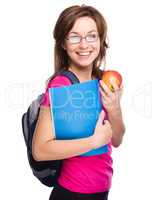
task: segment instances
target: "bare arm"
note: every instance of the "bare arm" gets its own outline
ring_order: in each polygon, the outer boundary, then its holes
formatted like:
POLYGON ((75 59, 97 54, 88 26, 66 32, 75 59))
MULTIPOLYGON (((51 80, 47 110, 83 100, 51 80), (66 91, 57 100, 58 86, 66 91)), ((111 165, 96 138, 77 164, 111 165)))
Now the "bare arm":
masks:
POLYGON ((48 107, 41 106, 41 107, 38 120, 33 138, 32 147, 32 151, 34 159, 38 161, 47 160, 59 160, 68 158, 76 156, 87 152, 93 149, 98 148, 106 144, 108 144, 111 139, 112 135, 112 131, 110 123, 107 120, 105 124, 102 123, 104 119, 104 112, 101 112, 98 119, 93 135, 89 137, 85 138, 70 140, 56 140, 54 134, 54 124, 51 119, 51 117, 50 108, 48 107))
POLYGON ((125 132, 125 128, 122 116, 121 108, 119 107, 120 108, 111 113, 109 113, 109 120, 111 124, 113 132, 112 139, 112 144, 114 147, 118 147, 122 142, 123 136, 125 132))
POLYGON ((108 113, 109 121, 110 121, 113 132, 112 139, 112 144, 114 147, 118 147, 122 142, 123 137, 125 132, 125 128, 123 120, 121 107, 120 103, 120 99, 122 94, 122 85, 121 88, 119 88, 116 86, 114 82, 113 83, 112 85, 114 89, 114 92, 111 92, 109 88, 107 86, 103 81, 100 81, 100 88, 99 88, 102 95, 102 102, 105 109, 106 107, 106 109, 108 113))
POLYGON ((50 108, 48 107, 41 106, 39 116, 36 127, 35 132, 33 137, 32 148, 33 157, 37 160, 58 160, 76 156, 89 151, 94 148, 94 145, 91 137, 81 139, 67 140, 56 140, 54 136, 54 124, 53 124, 51 119, 50 108))

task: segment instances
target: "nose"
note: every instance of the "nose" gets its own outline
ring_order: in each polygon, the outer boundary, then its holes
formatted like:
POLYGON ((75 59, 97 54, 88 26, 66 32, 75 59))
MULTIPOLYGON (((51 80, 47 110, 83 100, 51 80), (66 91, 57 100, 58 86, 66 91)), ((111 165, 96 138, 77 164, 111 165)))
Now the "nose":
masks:
POLYGON ((80 48, 84 49, 88 48, 88 43, 87 43, 85 38, 82 38, 82 39, 79 45, 80 48))

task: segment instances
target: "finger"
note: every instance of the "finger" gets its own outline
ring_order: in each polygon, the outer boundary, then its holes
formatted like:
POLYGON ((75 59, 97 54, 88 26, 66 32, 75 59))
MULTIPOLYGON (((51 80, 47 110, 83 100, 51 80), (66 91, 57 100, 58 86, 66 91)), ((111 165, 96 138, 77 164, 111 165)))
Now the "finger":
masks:
POLYGON ((101 94, 101 97, 103 101, 106 100, 108 101, 110 98, 101 88, 100 86, 99 90, 101 94))
POLYGON ((105 118, 106 114, 104 110, 102 110, 99 115, 98 123, 103 124, 103 122, 105 118))
POLYGON ((106 112, 103 110, 105 109, 102 110, 104 114, 100 116, 102 117, 99 118, 101 118, 100 122, 103 126, 105 124, 106 118, 106 112))
POLYGON ((97 120, 102 121, 104 119, 105 115, 105 114, 104 110, 102 110, 99 115, 99 119, 97 120))
POLYGON ((123 84, 120 85, 120 90, 123 90, 124 88, 123 84))
POLYGON ((100 82, 99 82, 101 87, 105 93, 109 96, 112 96, 112 93, 108 86, 103 82, 105 81, 100 80, 100 82))
POLYGON ((122 90, 120 90, 119 94, 121 99, 122 96, 124 91, 122 90))
POLYGON ((119 93, 120 97, 121 97, 124 91, 124 89, 123 85, 121 85, 119 91, 119 93))
POLYGON ((100 92, 102 97, 105 96, 107 96, 107 92, 106 94, 105 91, 100 87, 99 86, 99 90, 100 92))
POLYGON ((106 119, 105 118, 104 123, 105 125, 109 125, 109 121, 106 119))
POLYGON ((107 93, 103 90, 102 86, 99 86, 99 90, 102 96, 107 95, 107 93))
POLYGON ((104 125, 105 123, 105 126, 110 127, 110 122, 109 121, 105 119, 103 122, 104 125))
POLYGON ((113 81, 111 78, 111 84, 113 88, 113 91, 115 91, 119 90, 119 88, 114 79, 113 81))

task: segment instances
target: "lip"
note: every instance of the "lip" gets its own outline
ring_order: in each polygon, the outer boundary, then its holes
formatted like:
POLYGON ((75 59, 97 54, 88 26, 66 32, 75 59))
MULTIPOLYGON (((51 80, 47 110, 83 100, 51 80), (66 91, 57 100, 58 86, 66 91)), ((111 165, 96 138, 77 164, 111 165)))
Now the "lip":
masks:
POLYGON ((88 51, 84 52, 77 52, 76 51, 77 55, 82 56, 88 56, 93 52, 91 51, 88 51))

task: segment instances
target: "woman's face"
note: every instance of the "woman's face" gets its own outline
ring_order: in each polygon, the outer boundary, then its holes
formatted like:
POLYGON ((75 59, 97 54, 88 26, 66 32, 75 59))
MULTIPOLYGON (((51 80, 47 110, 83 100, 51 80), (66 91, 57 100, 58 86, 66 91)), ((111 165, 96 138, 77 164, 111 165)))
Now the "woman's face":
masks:
POLYGON ((97 57, 99 53, 100 49, 100 41, 98 32, 97 27, 95 22, 92 18, 88 17, 82 17, 78 19, 77 19, 73 27, 69 32, 65 40, 65 49, 71 61, 71 65, 81 67, 92 67, 93 62, 97 57))

